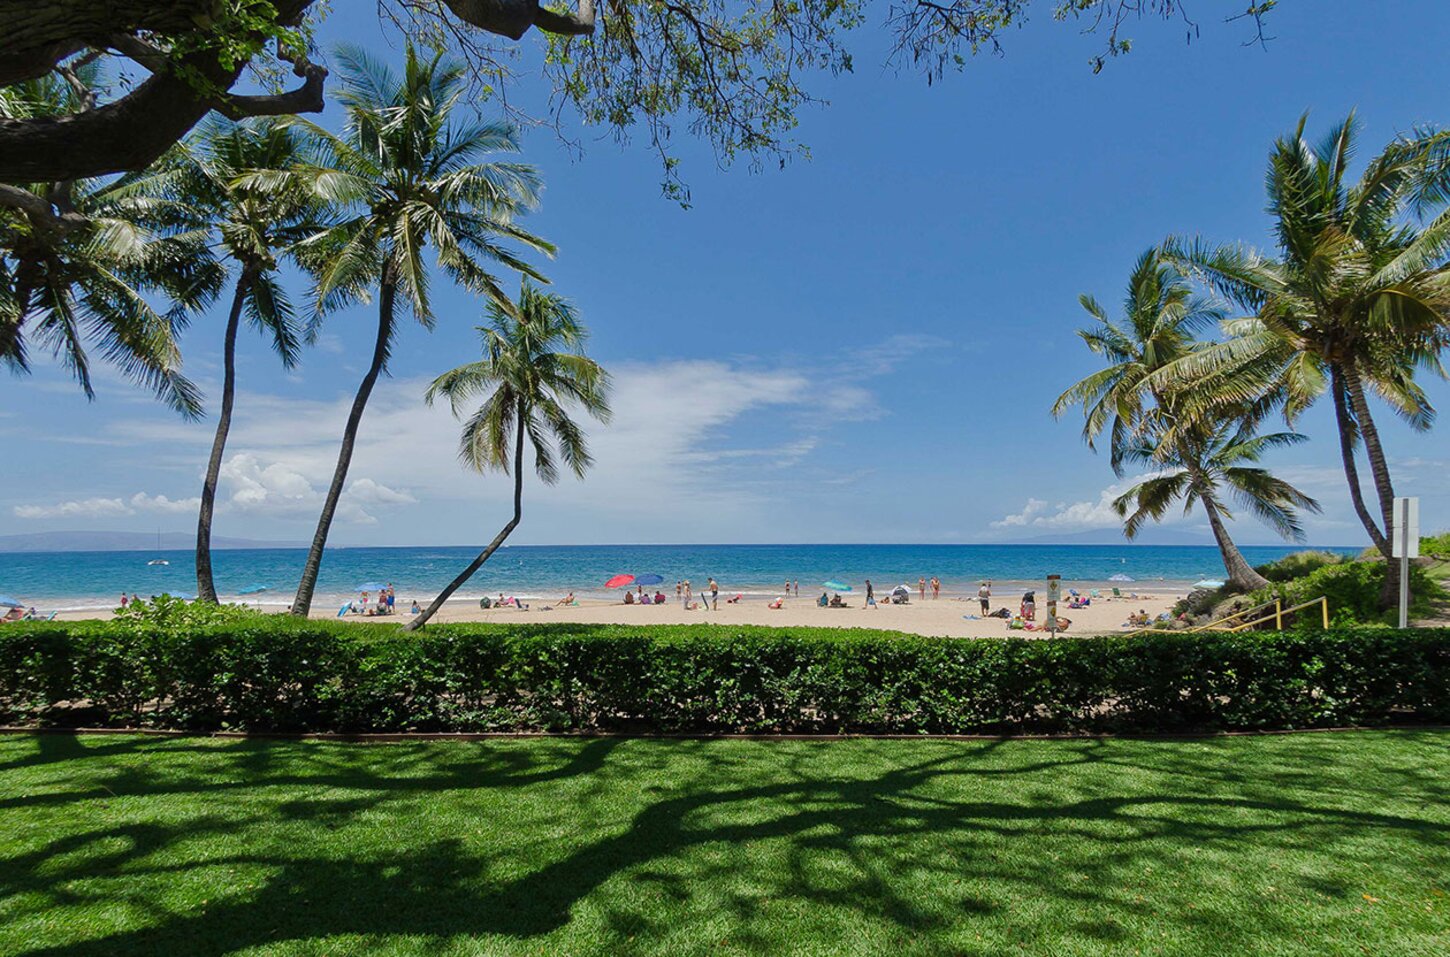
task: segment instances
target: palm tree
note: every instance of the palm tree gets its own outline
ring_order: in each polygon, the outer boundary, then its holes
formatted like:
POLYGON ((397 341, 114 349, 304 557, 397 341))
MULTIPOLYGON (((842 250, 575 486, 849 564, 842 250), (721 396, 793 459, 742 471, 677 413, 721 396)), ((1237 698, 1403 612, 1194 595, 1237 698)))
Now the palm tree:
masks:
MULTIPOLYGON (((360 51, 345 47, 338 54, 344 85, 339 97, 347 112, 346 130, 340 137, 310 123, 320 158, 303 176, 318 195, 343 208, 340 220, 298 249, 298 254, 316 277, 318 314, 367 298, 377 289, 378 321, 371 362, 359 386, 347 418, 334 475, 327 492, 292 609, 297 616, 308 614, 331 524, 344 487, 361 418, 376 380, 385 368, 398 327, 395 312, 399 295, 424 327, 433 325, 424 248, 434 246, 436 262, 455 282, 498 303, 508 299, 481 261, 494 260, 526 275, 538 275, 503 243, 508 239, 552 254, 553 246, 516 226, 513 218, 536 205, 539 183, 533 167, 505 162, 479 162, 482 155, 518 149, 513 128, 497 123, 464 123, 453 116, 466 87, 464 66, 440 59, 422 60, 410 45, 401 77, 360 51)), ((286 173, 266 173, 243 178, 260 183, 287 179, 286 173)))
POLYGON ((1302 542, 1303 534, 1297 519, 1297 509, 1320 512, 1319 504, 1283 480, 1254 465, 1268 449, 1296 445, 1307 437, 1291 431, 1255 436, 1256 414, 1244 409, 1237 421, 1229 419, 1179 430, 1169 446, 1162 443, 1153 425, 1159 416, 1150 416, 1149 423, 1124 449, 1124 460, 1157 470, 1117 497, 1112 506, 1125 519, 1124 534, 1131 541, 1147 520, 1159 521, 1178 500, 1184 501, 1184 514, 1189 514, 1196 502, 1203 510, 1221 553, 1230 587, 1244 592, 1269 585, 1247 562, 1229 535, 1223 519, 1234 517, 1224 502, 1224 490, 1240 505, 1257 516, 1284 538, 1302 542))
POLYGON ((1085 419, 1082 438, 1093 449, 1098 438, 1110 422, 1110 460, 1115 473, 1121 476, 1122 455, 1132 435, 1150 409, 1162 403, 1166 388, 1156 384, 1156 374, 1198 349, 1198 333, 1224 319, 1220 310, 1210 300, 1197 296, 1181 274, 1163 262, 1157 249, 1149 249, 1138 258, 1130 275, 1121 324, 1111 322, 1102 306, 1090 295, 1079 296, 1079 302, 1098 325, 1077 331, 1090 350, 1108 360, 1107 368, 1083 378, 1060 395, 1050 411, 1058 418, 1072 405, 1083 405, 1085 419))
POLYGON ((224 336, 223 389, 216 429, 200 496, 195 560, 199 601, 217 602, 210 547, 217 486, 234 407, 236 340, 243 315, 266 336, 285 367, 291 368, 300 357, 301 333, 295 311, 277 273, 278 255, 319 231, 323 209, 312 191, 303 188, 295 178, 248 181, 241 179, 254 170, 292 171, 301 160, 301 138, 295 125, 269 118, 240 123, 213 119, 154 168, 130 179, 128 195, 147 198, 156 204, 155 214, 214 231, 226 256, 238 265, 224 336))
POLYGON ((458 454, 466 466, 481 473, 495 469, 514 476, 513 516, 478 556, 411 622, 406 630, 419 629, 442 608, 447 599, 468 581, 504 542, 521 521, 526 438, 534 453, 534 471, 546 485, 559 481, 558 459, 581 480, 592 462, 581 427, 569 415, 569 406, 576 406, 600 422, 609 421, 608 374, 582 352, 587 336, 574 307, 560 296, 542 292, 525 279, 516 308, 493 303, 488 306, 491 325, 480 328, 484 358, 439 375, 425 395, 430 404, 440 396, 448 399, 456 416, 468 402, 483 396, 482 404, 465 421, 458 454))
POLYGON ((1189 509, 1195 501, 1203 508, 1220 550, 1230 584, 1246 591, 1265 583, 1246 562, 1222 522, 1227 515, 1218 488, 1227 483, 1244 503, 1286 534, 1298 533, 1292 510, 1295 505, 1317 508, 1310 500, 1264 471, 1235 464, 1257 456, 1266 448, 1300 440, 1294 433, 1253 439, 1253 427, 1277 396, 1263 393, 1228 415, 1217 408, 1218 422, 1238 422, 1236 427, 1207 424, 1213 420, 1191 418, 1188 411, 1193 393, 1222 389, 1222 384, 1209 375, 1191 383, 1164 382, 1163 371, 1180 365, 1203 348, 1196 334, 1222 320, 1222 313, 1211 301, 1195 295, 1185 277, 1152 248, 1139 257, 1130 275, 1121 324, 1112 322, 1097 301, 1085 294, 1079 300, 1098 325, 1078 332, 1091 351, 1108 359, 1108 367, 1081 380, 1061 394, 1051 412, 1060 417, 1069 406, 1081 404, 1085 412, 1084 437, 1090 447, 1110 424, 1110 461, 1115 474, 1122 477, 1126 462, 1155 470, 1118 500, 1120 514, 1126 514, 1127 502, 1138 504, 1125 526, 1125 536, 1133 539, 1147 518, 1160 518, 1171 503, 1186 496, 1189 509))
MULTIPOLYGON (((17 373, 29 372, 31 343, 49 350, 72 374, 88 398, 94 398, 88 347, 98 348, 104 358, 188 418, 201 415, 201 393, 181 372, 181 355, 177 338, 190 312, 207 304, 219 291, 225 275, 208 249, 205 231, 164 228, 150 219, 146 206, 110 182, 85 181, 4 187, 34 196, 33 208, 0 210, 0 360, 17 373), (162 312, 150 300, 155 294, 170 301, 171 309, 162 312)), ((7 88, 0 97, 0 117, 8 118, 85 109, 85 79, 67 71, 73 85, 51 77, 7 88)))
MULTIPOLYGON (((1267 185, 1278 248, 1277 259, 1240 245, 1212 246, 1199 241, 1170 241, 1166 254, 1250 313, 1250 318, 1233 325, 1234 337, 1194 357, 1174 373, 1190 378, 1216 368, 1221 374, 1245 363, 1270 363, 1287 394, 1285 410, 1290 420, 1328 390, 1334 404, 1341 457, 1355 511, 1377 549, 1389 558, 1394 490, 1388 463, 1368 398, 1372 391, 1415 429, 1428 429, 1435 412, 1413 377, 1422 368, 1443 375, 1438 356, 1446 345, 1450 300, 1450 277, 1443 262, 1450 247, 1450 211, 1442 210, 1421 226, 1410 217, 1425 201, 1443 197, 1450 164, 1446 164, 1447 136, 1441 133, 1395 141, 1370 161, 1357 181, 1348 179, 1359 125, 1352 114, 1315 146, 1304 141, 1305 117, 1290 136, 1278 140, 1270 156, 1267 185), (1379 506, 1378 519, 1365 504, 1355 457, 1362 440, 1379 506)), ((1390 561, 1385 595, 1398 592, 1398 566, 1390 561)), ((1245 396, 1230 388, 1220 394, 1223 401, 1240 402, 1245 396)), ((1241 379, 1250 390, 1262 387, 1256 376, 1241 379)))

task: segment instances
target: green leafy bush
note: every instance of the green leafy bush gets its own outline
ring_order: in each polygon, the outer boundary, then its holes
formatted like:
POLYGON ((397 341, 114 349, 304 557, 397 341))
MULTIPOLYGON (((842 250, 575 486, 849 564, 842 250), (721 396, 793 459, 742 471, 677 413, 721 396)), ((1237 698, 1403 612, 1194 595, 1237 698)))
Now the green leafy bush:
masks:
POLYGON ((1443 531, 1436 535, 1422 537, 1420 541, 1420 552, 1423 557, 1444 556, 1450 556, 1450 531, 1443 531))
POLYGON ((1303 577, 1323 567, 1342 564, 1347 561, 1346 557, 1336 553, 1314 550, 1306 550, 1293 553, 1273 562, 1258 566, 1255 570, 1271 582, 1284 582, 1303 577))
MULTIPOLYGON (((1394 624, 1397 614, 1395 610, 1385 611, 1379 608, 1386 567, 1383 561, 1355 561, 1324 566, 1302 577, 1251 593, 1244 601, 1245 607, 1282 597, 1286 606, 1292 606, 1324 596, 1328 598, 1333 624, 1394 624)), ((1444 589, 1420 567, 1412 563, 1410 567, 1411 617, 1424 617, 1433 613, 1433 602, 1445 597, 1444 589)), ((1307 616, 1306 621, 1313 624, 1313 616, 1307 616)))
POLYGON ((129 626, 136 630, 185 630, 212 625, 231 624, 263 617, 261 612, 239 605, 193 602, 163 594, 152 597, 150 601, 138 600, 130 603, 126 608, 117 610, 113 620, 129 626))
POLYGON ((981 733, 1047 731, 1159 731, 1294 727, 1450 720, 1450 630, 1357 629, 1281 634, 1172 633, 1073 639, 935 639, 873 631, 666 626, 658 627, 457 625, 409 636, 389 627, 253 616, 238 622, 169 631, 98 622, 10 626, 0 629, 0 720, 27 725, 152 727, 200 731, 235 729, 268 732, 525 731, 613 731, 647 733, 981 733))

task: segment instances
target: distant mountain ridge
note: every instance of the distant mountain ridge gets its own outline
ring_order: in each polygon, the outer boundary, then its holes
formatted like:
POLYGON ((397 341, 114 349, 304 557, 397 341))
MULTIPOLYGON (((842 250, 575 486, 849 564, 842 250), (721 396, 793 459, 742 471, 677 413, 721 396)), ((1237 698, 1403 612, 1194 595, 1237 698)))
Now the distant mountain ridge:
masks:
MULTIPOLYGON (((154 551, 158 549, 156 533, 107 531, 55 531, 0 535, 0 552, 128 551, 154 551)), ((246 549, 303 547, 307 543, 292 541, 270 541, 214 536, 212 542, 214 549, 246 549)), ((160 550, 189 550, 195 547, 195 532, 168 532, 160 534, 160 550)))

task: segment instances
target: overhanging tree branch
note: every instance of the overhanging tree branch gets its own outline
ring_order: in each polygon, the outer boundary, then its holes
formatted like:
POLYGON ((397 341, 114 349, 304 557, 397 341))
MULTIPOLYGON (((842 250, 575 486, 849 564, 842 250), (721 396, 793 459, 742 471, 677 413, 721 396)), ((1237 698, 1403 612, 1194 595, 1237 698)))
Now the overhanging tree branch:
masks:
POLYGON ((321 112, 324 108, 324 83, 329 72, 324 68, 298 56, 294 62, 294 74, 305 79, 302 87, 281 94, 269 95, 249 95, 227 94, 213 104, 217 110, 233 120, 249 117, 321 112))

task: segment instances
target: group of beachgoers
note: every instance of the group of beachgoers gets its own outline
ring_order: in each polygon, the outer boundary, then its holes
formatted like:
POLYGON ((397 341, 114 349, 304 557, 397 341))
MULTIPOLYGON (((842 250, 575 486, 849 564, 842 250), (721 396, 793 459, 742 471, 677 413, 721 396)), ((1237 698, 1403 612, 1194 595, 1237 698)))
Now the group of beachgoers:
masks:
MULTIPOLYGON (((361 591, 359 600, 353 600, 340 612, 339 617, 348 614, 353 614, 368 617, 386 616, 395 614, 396 596, 392 583, 388 583, 385 587, 379 590, 374 601, 369 591, 361 591)), ((412 614, 419 614, 420 608, 415 600, 412 605, 412 614)))

